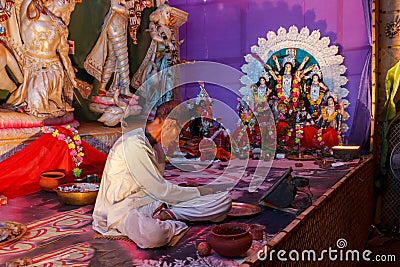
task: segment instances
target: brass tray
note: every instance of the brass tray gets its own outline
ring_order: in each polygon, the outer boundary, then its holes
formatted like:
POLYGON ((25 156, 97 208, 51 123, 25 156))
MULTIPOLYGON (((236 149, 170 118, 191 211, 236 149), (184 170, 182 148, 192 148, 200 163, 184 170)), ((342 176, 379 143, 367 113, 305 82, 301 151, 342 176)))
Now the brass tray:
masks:
POLYGON ((342 165, 338 166, 320 166, 320 168, 327 170, 345 170, 349 169, 349 166, 347 165, 342 165))
POLYGON ((16 222, 10 221, 0 221, 0 247, 9 245, 13 243, 22 238, 27 231, 27 227, 24 224, 16 222), (3 237, 1 233, 5 234, 3 237))
POLYGON ((232 202, 232 207, 229 213, 228 212, 228 216, 235 217, 240 217, 249 216, 257 214, 261 212, 261 208, 257 206, 251 204, 236 202, 232 202))
POLYGON ((294 155, 287 156, 287 159, 292 160, 304 161, 315 160, 317 159, 317 157, 312 155, 305 155, 301 156, 295 155, 294 155))

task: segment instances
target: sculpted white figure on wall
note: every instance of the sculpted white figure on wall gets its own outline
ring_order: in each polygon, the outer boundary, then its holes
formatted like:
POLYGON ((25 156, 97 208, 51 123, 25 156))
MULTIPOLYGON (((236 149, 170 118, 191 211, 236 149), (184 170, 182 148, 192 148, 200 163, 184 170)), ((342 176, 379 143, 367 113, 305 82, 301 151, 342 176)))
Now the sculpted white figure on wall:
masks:
POLYGON ((129 64, 127 39, 128 15, 127 1, 123 0, 112 0, 110 8, 106 16, 103 24, 101 33, 96 43, 84 62, 84 66, 87 72, 94 77, 100 82, 100 87, 98 91, 98 95, 92 98, 89 107, 93 112, 102 114, 98 120, 108 126, 115 126, 126 116, 140 114, 141 108, 137 102, 138 97, 133 95, 130 91, 129 64), (112 82, 107 91, 107 85, 112 76, 113 78, 112 82))

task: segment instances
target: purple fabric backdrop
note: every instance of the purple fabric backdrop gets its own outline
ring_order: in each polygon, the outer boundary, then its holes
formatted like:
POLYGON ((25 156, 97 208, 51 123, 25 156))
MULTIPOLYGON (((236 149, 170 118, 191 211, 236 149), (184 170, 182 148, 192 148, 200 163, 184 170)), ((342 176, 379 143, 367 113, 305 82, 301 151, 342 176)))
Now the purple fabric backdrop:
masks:
MULTIPOLYGON (((369 37, 364 17, 363 4, 361 0, 355 1, 334 0, 330 1, 310 0, 269 0, 265 1, 259 0, 170 0, 169 4, 189 13, 188 22, 181 27, 180 38, 185 40, 181 47, 181 58, 191 60, 204 60, 213 61, 229 65, 239 70, 244 63, 244 56, 250 53, 250 47, 257 44, 258 37, 265 37, 268 31, 277 31, 281 26, 288 29, 292 24, 300 28, 306 26, 311 30, 319 30, 322 36, 329 36, 332 45, 338 45, 340 54, 344 57, 344 65, 348 68, 345 74, 349 81, 346 86, 349 91, 347 98, 350 102, 350 106, 346 110, 350 115, 347 124, 351 127, 359 94, 360 81, 365 62, 370 50, 369 37)), ((197 86, 183 88, 183 97, 194 97, 198 92, 197 86)), ((207 89, 211 95, 224 101, 226 95, 215 92, 220 89, 208 84, 207 89)), ((236 103, 236 99, 230 100, 225 99, 231 103, 236 103)))
POLYGON ((356 144, 362 146, 364 150, 369 150, 369 137, 370 133, 371 113, 371 108, 372 100, 371 96, 372 92, 372 41, 371 25, 372 17, 372 5, 371 0, 362 0, 363 7, 364 11, 364 15, 366 26, 369 47, 367 57, 365 58, 364 67, 361 75, 357 101, 355 107, 354 118, 353 122, 354 122, 349 135, 349 143, 356 144))

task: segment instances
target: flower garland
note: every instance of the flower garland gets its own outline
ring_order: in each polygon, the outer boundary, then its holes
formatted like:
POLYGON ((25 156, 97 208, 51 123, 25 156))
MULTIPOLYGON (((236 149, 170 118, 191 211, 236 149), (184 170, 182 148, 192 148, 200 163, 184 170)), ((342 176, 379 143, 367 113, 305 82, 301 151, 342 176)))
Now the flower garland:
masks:
POLYGON ((335 119, 338 114, 338 112, 335 107, 334 111, 330 114, 328 113, 327 108, 328 107, 323 107, 321 111, 323 120, 328 122, 330 123, 335 119))
POLYGON ((318 129, 317 134, 317 141, 319 142, 319 146, 320 148, 324 148, 325 142, 323 141, 322 134, 323 133, 322 129, 318 129))
POLYGON ((320 86, 319 96, 317 100, 315 101, 311 99, 311 86, 307 86, 307 97, 310 103, 310 105, 314 106, 317 105, 319 106, 322 102, 323 98, 325 94, 325 89, 324 91, 322 86, 320 86))
POLYGON ((75 177, 80 177, 82 170, 82 169, 78 167, 82 164, 84 155, 81 138, 78 133, 78 131, 74 128, 69 125, 65 127, 65 128, 71 132, 72 136, 72 137, 59 132, 59 130, 51 127, 47 126, 42 127, 41 130, 45 133, 51 133, 54 138, 55 136, 58 140, 66 142, 69 149, 70 149, 70 153, 69 153, 72 158, 72 160, 75 164, 75 168, 72 170, 74 178, 75 177))
POLYGON ((303 137, 304 137, 303 134, 303 130, 300 124, 296 124, 295 127, 296 132, 295 139, 295 143, 299 145, 300 147, 300 142, 303 137))
MULTIPOLYGON (((297 77, 292 80, 292 87, 290 96, 294 107, 297 107, 300 94, 300 88, 299 86, 297 77)), ((289 99, 288 99, 283 95, 282 82, 282 76, 278 76, 276 88, 277 88, 277 92, 278 98, 287 104, 289 103, 289 99)))

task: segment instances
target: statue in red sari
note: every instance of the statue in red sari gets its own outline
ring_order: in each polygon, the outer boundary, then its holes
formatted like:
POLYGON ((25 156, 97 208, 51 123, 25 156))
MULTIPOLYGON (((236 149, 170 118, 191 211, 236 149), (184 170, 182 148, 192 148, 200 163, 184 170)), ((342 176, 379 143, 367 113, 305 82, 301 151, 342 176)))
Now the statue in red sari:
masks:
POLYGON ((309 102, 309 111, 312 116, 314 120, 318 118, 320 114, 321 109, 321 105, 322 105, 325 98, 325 96, 329 89, 327 87, 322 81, 322 75, 320 71, 319 70, 318 66, 314 66, 314 68, 309 79, 307 79, 306 84, 306 95, 309 102))
POLYGON ((321 114, 319 119, 323 119, 323 126, 326 129, 323 131, 322 138, 325 146, 330 148, 334 146, 339 144, 341 132, 341 126, 342 118, 344 114, 344 107, 343 102, 337 104, 333 95, 328 96, 326 105, 321 108, 321 114))

